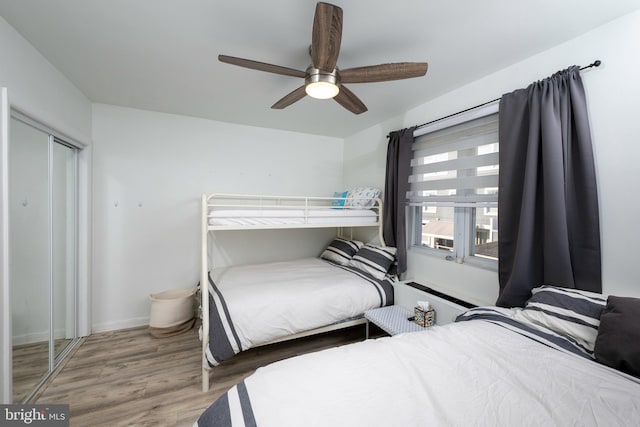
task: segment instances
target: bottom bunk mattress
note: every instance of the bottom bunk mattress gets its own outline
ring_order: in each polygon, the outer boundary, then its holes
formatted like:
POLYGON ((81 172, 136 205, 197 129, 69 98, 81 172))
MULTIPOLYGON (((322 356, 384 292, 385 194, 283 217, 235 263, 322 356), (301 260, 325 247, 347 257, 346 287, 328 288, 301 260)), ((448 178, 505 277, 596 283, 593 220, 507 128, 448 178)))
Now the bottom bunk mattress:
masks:
POLYGON ((301 260, 242 266, 235 266, 216 270, 209 276, 209 344, 206 351, 207 362, 213 366, 241 351, 288 336, 361 316, 368 309, 393 304, 393 287, 391 277, 380 280, 352 267, 342 266, 317 258, 306 258, 301 260))
POLYGON ((600 364, 568 346, 554 344, 558 337, 533 325, 517 325, 517 320, 508 314, 497 320, 487 318, 485 311, 465 321, 427 330, 361 342, 292 358, 260 368, 213 403, 195 423, 195 427, 256 426, 260 427, 315 426, 561 426, 633 426, 640 420, 640 380, 600 364))

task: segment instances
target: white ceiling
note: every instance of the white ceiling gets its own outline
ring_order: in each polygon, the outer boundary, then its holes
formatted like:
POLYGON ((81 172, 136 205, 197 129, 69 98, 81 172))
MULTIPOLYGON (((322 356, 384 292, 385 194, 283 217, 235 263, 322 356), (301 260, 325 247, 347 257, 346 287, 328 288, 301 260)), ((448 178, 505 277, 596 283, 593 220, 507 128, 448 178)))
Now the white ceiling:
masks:
POLYGON ((428 61, 429 69, 425 77, 401 81, 348 85, 368 107, 369 111, 356 117, 332 100, 304 99, 283 110, 270 110, 272 103, 304 83, 301 79, 241 68, 217 62, 220 53, 303 70, 310 62, 308 54, 315 0, 0 0, 0 15, 14 27, 93 102, 206 118, 214 120, 338 137, 345 137, 395 116, 451 90, 574 37, 640 7, 640 0, 460 0, 456 1, 380 0, 332 0, 343 9, 343 39, 338 64, 340 68, 404 61, 428 61))

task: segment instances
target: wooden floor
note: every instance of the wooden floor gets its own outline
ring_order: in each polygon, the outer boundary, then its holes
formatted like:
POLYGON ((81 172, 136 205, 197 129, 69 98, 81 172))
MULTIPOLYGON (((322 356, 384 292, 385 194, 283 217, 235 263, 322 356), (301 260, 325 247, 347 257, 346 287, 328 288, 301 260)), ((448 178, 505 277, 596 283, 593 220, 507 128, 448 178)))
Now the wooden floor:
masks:
POLYGON ((92 335, 79 347, 60 372, 37 397, 35 403, 50 404, 70 404, 71 427, 90 426, 191 426, 204 409, 229 388, 259 367, 284 358, 321 349, 363 340, 365 332, 364 325, 349 329, 253 349, 238 355, 212 371, 210 392, 201 393, 201 345, 195 328, 190 331, 174 337, 158 339, 151 337, 145 327, 92 335))

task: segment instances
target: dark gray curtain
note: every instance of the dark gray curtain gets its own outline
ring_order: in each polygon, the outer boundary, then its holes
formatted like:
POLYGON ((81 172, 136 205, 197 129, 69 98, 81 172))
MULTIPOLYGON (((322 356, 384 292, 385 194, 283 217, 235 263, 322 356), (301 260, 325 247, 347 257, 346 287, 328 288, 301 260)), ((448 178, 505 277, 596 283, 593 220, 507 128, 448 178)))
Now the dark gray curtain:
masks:
POLYGON ((532 288, 545 284, 601 292, 601 260, 598 204, 594 163, 584 89, 578 66, 573 66, 526 88, 504 95, 501 99, 499 109, 500 172, 499 185, 499 269, 500 293, 496 304, 505 307, 522 306, 530 296, 532 288))
POLYGON ((386 245, 397 248, 397 274, 405 272, 407 267, 406 252, 407 245, 406 240, 406 194, 408 190, 408 181, 412 151, 411 146, 414 139, 413 134, 415 127, 395 131, 390 133, 387 155, 386 174, 383 213, 383 236, 386 245))

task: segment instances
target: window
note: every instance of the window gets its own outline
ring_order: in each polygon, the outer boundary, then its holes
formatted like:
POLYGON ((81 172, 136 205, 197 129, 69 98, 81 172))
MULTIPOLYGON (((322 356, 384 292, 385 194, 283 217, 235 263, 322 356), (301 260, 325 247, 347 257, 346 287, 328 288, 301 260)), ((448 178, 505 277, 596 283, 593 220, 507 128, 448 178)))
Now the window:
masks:
POLYGON ((458 116, 448 123, 438 122, 434 126, 416 131, 410 178, 410 189, 407 195, 408 204, 412 207, 413 229, 413 244, 462 262, 472 259, 477 262, 494 264, 498 257, 498 231, 497 227, 498 211, 498 159, 499 153, 497 104, 468 116, 458 116))

